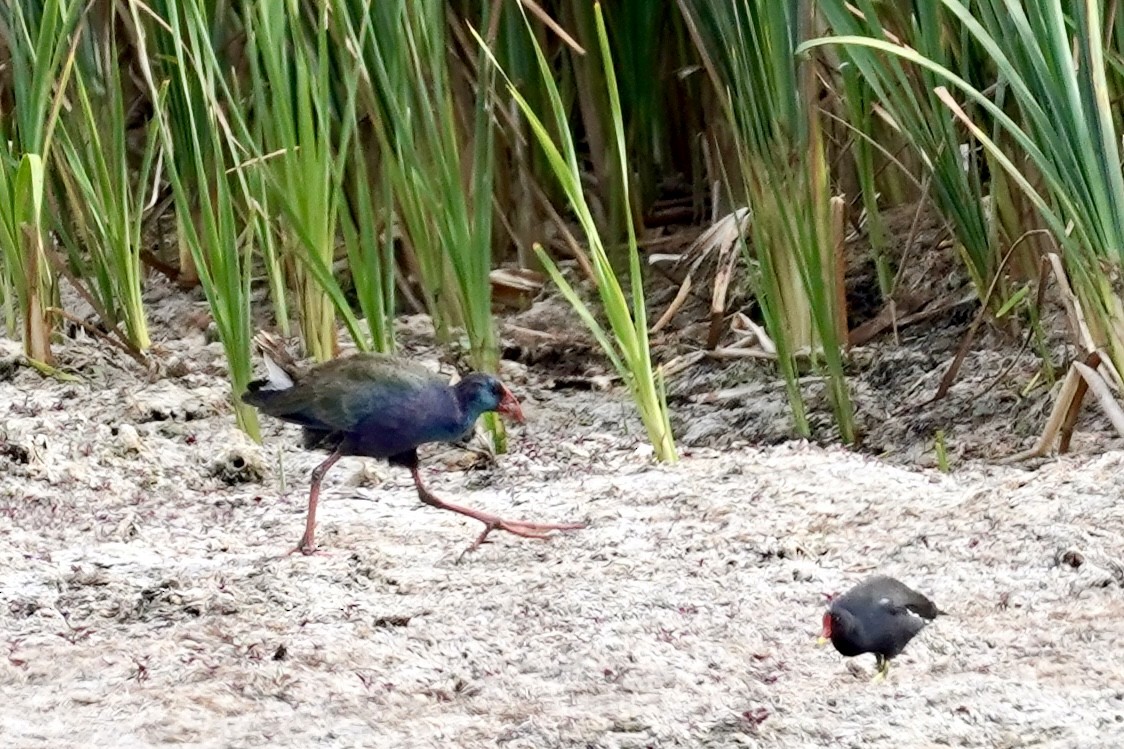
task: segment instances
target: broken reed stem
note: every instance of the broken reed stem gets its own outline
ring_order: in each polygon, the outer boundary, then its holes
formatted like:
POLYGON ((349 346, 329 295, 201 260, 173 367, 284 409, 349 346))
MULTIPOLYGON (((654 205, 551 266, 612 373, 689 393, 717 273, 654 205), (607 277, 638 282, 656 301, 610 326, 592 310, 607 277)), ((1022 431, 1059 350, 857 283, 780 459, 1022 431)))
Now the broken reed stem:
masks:
POLYGON ((1062 442, 1059 446, 1059 453, 1069 448, 1069 437, 1085 394, 1089 389, 1096 395, 1099 404, 1120 435, 1124 438, 1124 410, 1117 402, 1107 381, 1094 367, 1108 358, 1098 351, 1090 352, 1085 362, 1073 362, 1064 381, 1042 434, 1034 447, 1000 460, 999 464, 1010 464, 1047 455, 1056 437, 1062 433, 1062 442))

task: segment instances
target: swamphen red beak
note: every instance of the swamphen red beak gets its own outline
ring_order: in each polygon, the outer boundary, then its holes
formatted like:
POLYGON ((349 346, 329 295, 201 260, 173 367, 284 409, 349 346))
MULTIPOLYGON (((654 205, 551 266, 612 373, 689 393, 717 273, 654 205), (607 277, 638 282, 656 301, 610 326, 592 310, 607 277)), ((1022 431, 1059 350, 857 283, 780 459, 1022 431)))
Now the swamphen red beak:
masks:
POLYGON ((497 408, 497 412, 508 416, 518 423, 522 423, 524 419, 520 404, 510 390, 505 387, 503 390, 503 395, 497 408))

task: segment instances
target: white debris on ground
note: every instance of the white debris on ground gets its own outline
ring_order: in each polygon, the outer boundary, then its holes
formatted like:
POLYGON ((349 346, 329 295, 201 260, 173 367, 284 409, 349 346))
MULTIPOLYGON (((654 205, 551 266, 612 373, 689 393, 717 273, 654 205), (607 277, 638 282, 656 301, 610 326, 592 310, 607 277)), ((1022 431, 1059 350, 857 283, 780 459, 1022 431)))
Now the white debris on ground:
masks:
POLYGON ((732 747, 1121 746, 1124 737, 1124 453, 1064 457, 1033 470, 964 465, 951 475, 904 469, 844 451, 793 443, 777 447, 694 451, 673 467, 652 464, 619 396, 593 392, 568 401, 524 384, 529 423, 511 432, 512 452, 487 471, 454 471, 431 452, 425 466, 432 488, 446 498, 513 517, 549 521, 588 520, 589 528, 541 542, 494 533, 494 542, 457 560, 479 529, 473 522, 420 505, 405 471, 345 459, 327 478, 319 515, 320 557, 284 556, 302 533, 308 472, 322 457, 297 449, 296 429, 265 421, 265 444, 258 447, 234 428, 218 347, 198 340, 176 353, 193 371, 177 379, 146 380, 88 354, 83 383, 59 383, 22 368, 0 377, 0 720, 6 747, 151 746, 168 743, 204 747, 732 747), (826 593, 842 591, 875 570, 902 578, 948 611, 911 643, 882 684, 872 684, 873 656, 848 660, 815 644, 826 593), (603 426, 615 418, 632 426, 629 435, 603 426))

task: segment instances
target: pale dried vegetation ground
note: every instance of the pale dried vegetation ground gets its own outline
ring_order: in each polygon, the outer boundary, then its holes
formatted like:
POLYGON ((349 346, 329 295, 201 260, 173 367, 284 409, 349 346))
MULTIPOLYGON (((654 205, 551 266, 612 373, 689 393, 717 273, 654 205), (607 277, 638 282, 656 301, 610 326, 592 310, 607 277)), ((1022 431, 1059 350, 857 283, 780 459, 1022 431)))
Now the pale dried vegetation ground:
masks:
POLYGON ((477 526, 418 504, 406 473, 349 459, 329 473, 319 519, 324 557, 283 556, 301 533, 309 469, 321 458, 296 449, 296 430, 267 421, 262 448, 241 437, 230 417, 220 348, 171 324, 189 316, 169 305, 164 355, 174 376, 149 379, 88 341, 70 342, 60 356, 87 379, 76 385, 43 380, 32 370, 0 366, 0 727, 6 747, 152 746, 247 747, 817 747, 1116 747, 1124 744, 1124 452, 1101 452, 1086 434, 1082 452, 1029 469, 964 463, 950 476, 805 444, 690 451, 676 467, 654 465, 619 394, 550 392, 514 368, 508 372, 526 405, 528 424, 512 432, 512 452, 490 469, 463 471, 464 452, 429 451, 426 466, 433 488, 451 499, 509 515, 548 520, 588 519, 588 529, 539 543, 505 536, 459 560, 477 526), (848 660, 815 645, 825 593, 840 591, 875 570, 902 577, 950 611, 913 641, 883 684, 870 684, 873 657, 848 660))

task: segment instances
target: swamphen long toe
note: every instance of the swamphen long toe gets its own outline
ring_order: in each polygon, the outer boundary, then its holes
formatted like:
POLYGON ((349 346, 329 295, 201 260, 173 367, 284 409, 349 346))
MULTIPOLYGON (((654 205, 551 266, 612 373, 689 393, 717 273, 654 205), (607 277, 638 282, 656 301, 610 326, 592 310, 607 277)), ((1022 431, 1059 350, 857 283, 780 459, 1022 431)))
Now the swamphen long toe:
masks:
POLYGON ((824 645, 829 639, 838 652, 849 657, 871 652, 876 656, 877 672, 873 680, 881 681, 889 671, 890 660, 902 652, 911 639, 942 612, 928 598, 895 579, 887 576, 874 576, 857 585, 843 595, 833 598, 823 617, 823 631, 819 642, 824 645))
POLYGON ((267 349, 265 357, 269 378, 251 382, 241 400, 276 418, 302 426, 305 449, 327 450, 330 454, 312 473, 305 532, 294 552, 314 554, 315 516, 321 482, 329 469, 343 456, 377 457, 410 470, 421 502, 431 506, 465 515, 483 523, 485 528, 469 549, 478 547, 495 529, 530 538, 546 538, 550 532, 583 529, 583 523, 551 524, 509 520, 441 500, 423 485, 416 448, 430 442, 455 442, 468 437, 481 413, 496 411, 522 422, 522 410, 512 393, 494 376, 472 372, 454 385, 423 367, 396 357, 371 353, 359 354, 319 364, 302 373, 271 358, 267 349))

